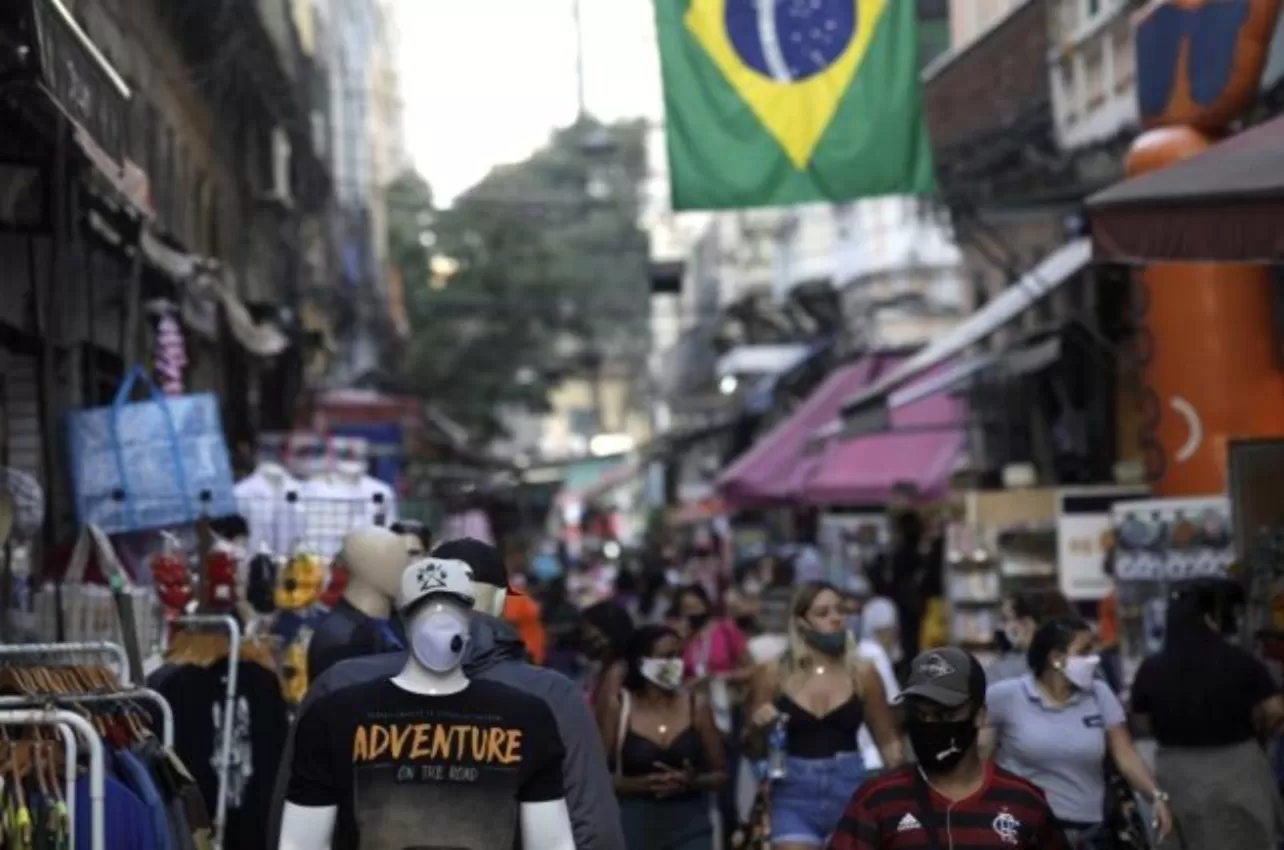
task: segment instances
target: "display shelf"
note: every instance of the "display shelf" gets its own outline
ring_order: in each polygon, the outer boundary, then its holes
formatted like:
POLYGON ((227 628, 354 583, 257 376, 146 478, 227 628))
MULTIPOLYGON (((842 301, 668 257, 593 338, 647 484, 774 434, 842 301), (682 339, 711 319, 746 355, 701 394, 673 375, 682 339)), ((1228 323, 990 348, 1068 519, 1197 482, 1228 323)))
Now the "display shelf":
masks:
POLYGON ((1057 530, 1052 523, 1021 521, 996 526, 955 523, 948 528, 944 570, 951 636, 954 642, 971 650, 992 650, 999 626, 1002 600, 1016 590, 1057 587, 1057 530))

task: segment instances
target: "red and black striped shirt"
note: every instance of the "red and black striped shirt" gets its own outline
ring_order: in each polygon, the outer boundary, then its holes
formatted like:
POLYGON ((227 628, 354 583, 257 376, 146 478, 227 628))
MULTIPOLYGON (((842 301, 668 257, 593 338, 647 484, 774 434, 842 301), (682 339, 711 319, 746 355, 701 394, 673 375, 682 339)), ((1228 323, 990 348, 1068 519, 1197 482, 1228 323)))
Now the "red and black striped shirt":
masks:
POLYGON ((928 787, 915 766, 905 766, 863 784, 848 804, 832 841, 832 850, 933 850, 938 847, 956 850, 1071 850, 1065 834, 1057 825, 1042 791, 1031 783, 987 761, 984 784, 968 798, 952 802, 928 787), (939 842, 932 844, 927 830, 935 828, 939 842), (929 802, 930 811, 924 811, 923 799, 929 802))

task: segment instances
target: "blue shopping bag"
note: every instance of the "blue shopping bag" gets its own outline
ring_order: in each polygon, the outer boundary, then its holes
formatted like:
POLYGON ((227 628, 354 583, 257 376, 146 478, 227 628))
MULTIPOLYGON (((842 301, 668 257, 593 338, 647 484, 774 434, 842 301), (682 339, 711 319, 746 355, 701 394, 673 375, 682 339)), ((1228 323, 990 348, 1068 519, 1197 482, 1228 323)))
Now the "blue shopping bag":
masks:
POLYGON ((109 534, 188 524, 203 516, 215 518, 236 514, 232 471, 217 400, 211 393, 164 397, 143 367, 135 365, 126 375, 110 407, 72 411, 66 417, 71 473, 77 517, 81 524, 93 523, 109 534), (151 393, 147 401, 129 402, 131 392, 141 380, 151 393))

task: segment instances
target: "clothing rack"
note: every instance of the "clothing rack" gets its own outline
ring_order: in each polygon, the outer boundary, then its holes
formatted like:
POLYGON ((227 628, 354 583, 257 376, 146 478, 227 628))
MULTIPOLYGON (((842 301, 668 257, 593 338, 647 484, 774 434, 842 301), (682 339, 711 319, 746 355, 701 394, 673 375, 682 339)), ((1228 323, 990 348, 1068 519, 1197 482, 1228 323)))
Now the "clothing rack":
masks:
MULTIPOLYGON (((91 808, 91 850, 105 850, 105 752, 102 740, 88 720, 73 711, 62 709, 17 709, 13 710, 0 710, 0 726, 51 726, 78 732, 89 747, 89 793, 91 808)), ((72 745, 67 754, 69 776, 67 804, 70 821, 74 824, 75 781, 74 776, 76 750, 72 745)), ((71 838, 71 847, 75 847, 74 827, 71 838)))
POLYGON ((228 792, 228 781, 231 770, 234 722, 237 699, 237 679, 242 639, 242 632, 238 619, 229 615, 185 615, 171 621, 181 627, 214 627, 226 629, 229 635, 228 673, 223 718, 221 751, 217 773, 218 790, 211 845, 214 850, 223 850, 227 814, 228 792))
POLYGON ((117 674, 121 682, 127 685, 132 684, 128 656, 122 644, 109 641, 88 641, 84 642, 14 644, 0 646, 0 665, 5 662, 6 657, 47 656, 86 654, 104 654, 114 656, 119 668, 117 674))
POLYGON ((41 707, 50 705, 83 704, 120 702, 125 703, 147 701, 157 706, 162 719, 162 741, 167 748, 174 745, 175 725, 173 711, 167 699, 161 693, 149 688, 140 688, 109 693, 61 693, 36 697, 24 695, 0 696, 0 709, 41 707))

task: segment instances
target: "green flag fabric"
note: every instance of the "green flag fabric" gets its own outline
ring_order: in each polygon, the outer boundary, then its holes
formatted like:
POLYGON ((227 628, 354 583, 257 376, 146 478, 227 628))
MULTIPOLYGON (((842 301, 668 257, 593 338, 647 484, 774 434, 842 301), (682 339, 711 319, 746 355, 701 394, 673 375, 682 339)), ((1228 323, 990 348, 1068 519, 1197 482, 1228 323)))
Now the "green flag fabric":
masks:
POLYGON ((821 201, 840 202, 879 195, 929 193, 935 191, 934 166, 919 92, 915 0, 655 0, 664 91, 672 208, 676 210, 729 209, 821 201))

